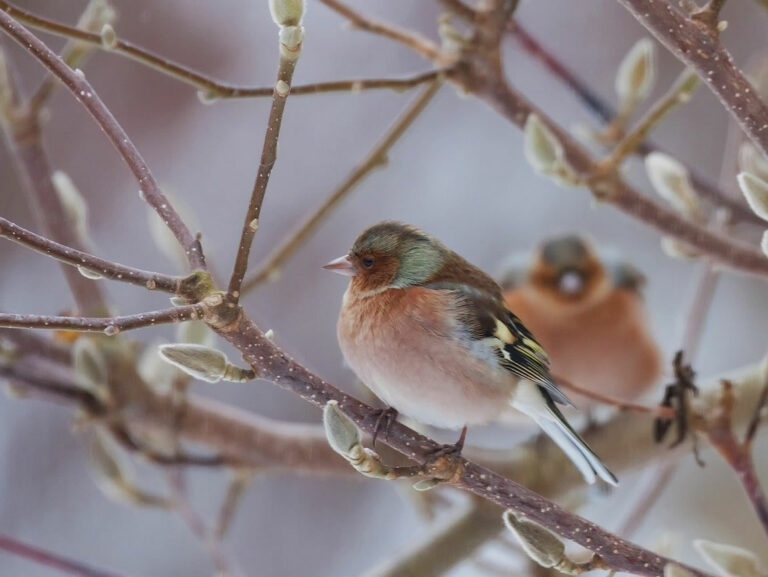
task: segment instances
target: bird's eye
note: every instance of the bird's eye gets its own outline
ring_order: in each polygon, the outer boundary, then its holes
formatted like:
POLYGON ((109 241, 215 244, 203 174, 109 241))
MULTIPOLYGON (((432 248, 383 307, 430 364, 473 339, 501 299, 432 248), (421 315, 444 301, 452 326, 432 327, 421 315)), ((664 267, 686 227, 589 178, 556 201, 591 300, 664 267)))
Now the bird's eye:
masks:
POLYGON ((373 266, 374 262, 374 258, 366 257, 361 260, 361 262, 362 266, 367 269, 369 269, 373 266))

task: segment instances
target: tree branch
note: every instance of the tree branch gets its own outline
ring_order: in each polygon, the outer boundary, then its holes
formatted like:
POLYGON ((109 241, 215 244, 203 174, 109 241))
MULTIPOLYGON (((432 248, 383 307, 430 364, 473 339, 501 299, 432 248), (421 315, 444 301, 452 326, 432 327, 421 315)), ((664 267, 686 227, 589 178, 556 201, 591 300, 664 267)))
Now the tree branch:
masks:
MULTIPOLYGON (((130 59, 197 89, 208 99, 221 98, 225 99, 263 97, 273 96, 274 87, 265 87, 239 86, 221 82, 125 40, 117 38, 115 45, 105 51, 130 59)), ((290 90, 293 96, 315 94, 327 92, 352 92, 381 89, 400 91, 409 89, 432 80, 440 73, 439 69, 401 78, 358 79, 322 82, 295 86, 290 90)), ((29 27, 88 44, 92 47, 105 50, 100 35, 39 16, 2 0, 0 0, 0 9, 29 27)))
POLYGON ((323 221, 356 186, 374 169, 387 163, 387 153, 425 108, 441 85, 441 80, 434 80, 422 93, 413 100, 364 159, 319 208, 306 219, 302 225, 279 246, 265 261, 254 275, 243 284, 242 292, 246 292, 260 285, 274 275, 288 258, 306 242, 323 221))
POLYGON ((81 317, 53 316, 0 313, 0 327, 40 329, 62 329, 86 332, 102 332, 110 337, 124 331, 170 323, 176 323, 199 319, 205 313, 202 305, 195 304, 182 306, 159 311, 154 311, 125 316, 109 317, 81 317))
MULTIPOLYGON (((640 575, 661 576, 666 564, 672 562, 623 540, 593 524, 560 508, 531 490, 488 469, 462 457, 455 459, 448 471, 441 471, 446 477, 447 484, 466 490, 522 515, 568 539, 598 553, 612 568, 640 575)), ((378 412, 336 388, 291 359, 271 342, 241 310, 236 319, 220 327, 211 326, 224 338, 239 350, 244 358, 261 377, 295 393, 315 406, 323 407, 332 399, 363 430, 372 435, 378 420, 378 412)), ((442 446, 395 421, 392 425, 385 443, 417 462, 426 464, 442 446)), ((215 316, 225 318, 226 311, 222 310, 215 316)), ((702 577, 703 573, 691 568, 693 574, 702 577)))
MULTIPOLYGON (((228 286, 227 299, 235 305, 239 300, 242 284, 246 275, 252 242, 258 226, 261 209, 271 173, 277 158, 278 142, 284 109, 289 95, 291 82, 301 49, 301 37, 297 44, 284 54, 284 48, 281 43, 277 77, 258 170, 242 229, 235 262, 228 286)), ((304 27, 298 26, 302 33, 304 27)))
MULTIPOLYGON (((610 122, 616 115, 616 110, 596 93, 592 89, 588 84, 582 81, 559 60, 518 22, 513 22, 510 31, 528 54, 537 59, 556 77, 572 90, 587 107, 600 119, 605 122, 610 122)), ((703 176, 699 171, 692 167, 688 167, 692 183, 699 194, 715 205, 725 208, 729 211, 734 219, 754 224, 763 228, 765 223, 742 202, 732 198, 723 190, 703 176)), ((666 152, 663 148, 650 141, 646 140, 640 144, 635 152, 640 155, 645 156, 652 152, 666 152)))
POLYGON ((762 101, 749 82, 735 65, 731 56, 719 41, 717 33, 710 28, 709 24, 687 18, 666 0, 619 0, 651 34, 682 62, 693 69, 718 97, 758 149, 768 156, 768 105, 762 101))
POLYGON ((18 23, 4 11, 0 9, 0 27, 11 37, 40 62, 45 68, 62 82, 91 115, 120 154, 138 182, 144 199, 158 214, 167 225, 186 252, 189 263, 192 268, 205 268, 205 261, 199 241, 189 230, 158 186, 148 166, 121 126, 82 74, 72 70, 53 52, 41 41, 18 23))
POLYGON ((119 574, 108 570, 96 568, 73 559, 62 556, 22 542, 14 539, 6 535, 0 534, 0 550, 24 558, 33 563, 46 566, 65 573, 82 577, 124 577, 119 574))
POLYGON ((0 236, 69 265, 85 269, 91 273, 109 279, 141 286, 150 290, 158 290, 169 293, 177 294, 182 279, 162 274, 129 267, 93 256, 89 254, 58 243, 27 230, 4 218, 0 217, 0 236))

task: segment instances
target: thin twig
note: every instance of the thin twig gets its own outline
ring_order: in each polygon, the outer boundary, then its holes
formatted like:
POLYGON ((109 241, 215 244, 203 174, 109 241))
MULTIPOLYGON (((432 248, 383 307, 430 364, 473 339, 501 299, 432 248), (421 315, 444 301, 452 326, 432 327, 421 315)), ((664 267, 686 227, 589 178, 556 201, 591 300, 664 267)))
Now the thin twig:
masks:
MULTIPOLYGON (((79 250, 84 248, 84 240, 75 228, 53 183, 52 176, 53 171, 45 148, 43 144, 39 115, 35 112, 31 111, 27 103, 23 103, 12 62, 6 59, 7 74, 4 80, 11 95, 2 125, 8 137, 6 141, 13 155, 22 182, 28 190, 36 218, 42 228, 51 239, 79 250)), ((101 286, 91 282, 70 267, 62 266, 63 272, 79 314, 95 316, 108 314, 108 307, 101 286)))
POLYGON ((707 25, 687 18, 667 0, 617 0, 630 11, 645 28, 675 56, 687 66, 691 67, 719 98, 724 106, 736 120, 758 149, 768 157, 768 104, 764 103, 752 86, 735 64, 732 57, 720 42, 718 37, 707 25))
MULTIPOLYGON (((610 104, 594 91, 588 83, 582 81, 570 70, 549 50, 517 21, 509 29, 526 52, 538 60, 557 78, 573 91, 586 106, 600 119, 605 122, 611 122, 616 115, 616 111, 610 104)), ((764 228, 764 222, 740 200, 731 198, 728 194, 701 174, 693 167, 688 167, 692 183, 699 194, 715 205, 728 209, 734 219, 756 225, 764 228)), ((655 151, 664 152, 663 148, 650 141, 643 141, 634 152, 643 156, 655 151)))
POLYGON ((323 4, 346 18, 354 28, 385 37, 410 48, 424 57, 434 61, 441 61, 442 53, 436 45, 424 37, 390 24, 371 19, 349 6, 337 0, 318 0, 323 4))
MULTIPOLYGON (((731 417, 733 410, 734 402, 733 387, 731 381, 723 380, 720 404, 715 409, 711 415, 705 415, 706 422, 704 426, 704 432, 712 445, 736 473, 764 530, 768 535, 768 501, 757 476, 751 454, 751 443, 738 441, 733 432, 731 417)), ((764 392, 768 383, 762 388, 764 392)))
POLYGON ((290 56, 285 55, 281 46, 276 82, 257 174, 242 229, 235 262, 228 286, 227 297, 235 305, 239 300, 242 284, 246 275, 252 242, 258 226, 260 213, 272 170, 277 158, 278 141, 285 107, 290 90, 292 79, 301 49, 301 40, 297 46, 292 48, 290 56))
POLYGON ((0 313, 0 327, 40 329, 63 329, 86 332, 102 332, 109 336, 113 336, 124 331, 163 324, 183 322, 202 318, 205 309, 199 304, 176 307, 169 309, 116 317, 79 317, 32 315, 5 313, 0 313))
POLYGON ((387 162, 387 153, 400 138, 429 103, 441 84, 440 80, 435 80, 413 100, 364 159, 318 209, 310 215, 294 233, 289 236, 259 267, 255 274, 244 283, 242 291, 244 293, 258 286, 273 277, 286 260, 305 243, 323 221, 339 204, 371 171, 387 162))
POLYGON ((616 398, 582 387, 563 377, 553 374, 552 377, 556 383, 566 389, 592 399, 600 403, 622 410, 648 414, 663 418, 673 418, 675 413, 674 409, 655 405, 645 405, 631 402, 616 398))
POLYGON ((680 461, 678 455, 669 455, 660 463, 655 463, 652 469, 646 471, 640 482, 642 486, 640 495, 632 505, 630 511, 616 532, 627 538, 632 538, 639 528, 645 518, 659 499, 679 467, 680 461))
POLYGON ((23 228, 4 218, 0 217, 0 237, 5 238, 64 263, 68 264, 104 278, 141 286, 150 290, 157 290, 175 294, 178 290, 181 282, 179 278, 125 266, 111 261, 106 260, 55 242, 23 228))
POLYGON ((219 543, 208 529, 204 520, 194 509, 188 500, 181 475, 181 469, 172 469, 166 472, 166 477, 171 490, 176 511, 200 543, 208 552, 215 568, 222 577, 234 577, 233 565, 223 551, 219 543))
MULTIPOLYGON (((118 38, 114 46, 109 48, 108 52, 131 59, 201 91, 206 97, 228 99, 273 96, 273 86, 264 87, 238 86, 221 82, 152 52, 123 39, 118 38)), ((438 69, 401 78, 357 79, 323 82, 294 86, 291 90, 292 95, 307 95, 328 92, 352 92, 381 89, 400 91, 409 89, 434 79, 439 73, 438 69)), ((4 1, 0 0, 0 9, 6 12, 17 20, 33 28, 88 44, 95 48, 104 49, 100 34, 86 31, 37 15, 4 1)))
POLYGON ((236 468, 231 471, 232 476, 224 499, 221 505, 213 534, 217 540, 221 540, 226 536, 233 521, 237 510, 245 494, 253 479, 255 471, 251 469, 236 468))
POLYGON ((6 535, 0 534, 0 550, 18 556, 36 564, 46 566, 67 574, 83 577, 125 577, 120 574, 88 565, 77 560, 65 557, 17 540, 6 535))
POLYGON ((46 69, 60 80, 91 115, 121 156, 135 177, 145 200, 158 214, 167 225, 186 252, 189 263, 192 268, 205 268, 205 262, 199 241, 189 230, 163 193, 160 189, 148 166, 121 126, 82 74, 72 70, 52 51, 41 41, 11 17, 6 11, 0 10, 0 27, 43 65, 46 69))
POLYGON ((748 451, 751 447, 752 443, 762 420, 763 416, 763 412, 768 404, 768 380, 763 387, 759 398, 756 404, 745 434, 744 445, 748 451))
POLYGON ((601 169, 616 169, 626 157, 636 151, 645 139, 650 130, 654 127, 676 106, 687 101, 698 82, 698 78, 692 73, 686 70, 679 77, 670 89, 660 99, 656 101, 634 129, 625 136, 614 148, 610 156, 600 163, 601 169))

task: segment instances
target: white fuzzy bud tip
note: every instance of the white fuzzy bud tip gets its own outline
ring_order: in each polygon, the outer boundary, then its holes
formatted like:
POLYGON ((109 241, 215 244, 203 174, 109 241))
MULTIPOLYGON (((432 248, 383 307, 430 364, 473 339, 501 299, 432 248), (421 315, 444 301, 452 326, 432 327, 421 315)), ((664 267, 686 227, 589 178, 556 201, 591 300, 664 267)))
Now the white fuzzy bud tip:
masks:
POLYGON ((768 182, 749 172, 742 172, 737 177, 738 183, 750 207, 756 215, 768 222, 768 182))
POLYGON ((274 22, 279 26, 295 26, 299 24, 304 16, 305 6, 304 0, 270 0, 269 5, 271 15, 274 22))
POLYGON ((663 573, 664 577, 692 577, 691 572, 679 565, 674 563, 667 563, 664 567, 663 573))
POLYGON ((290 87, 288 83, 283 80, 279 80, 276 84, 275 89, 276 93, 281 97, 286 97, 290 91, 290 87))
POLYGON ((529 114, 524 129, 524 152, 527 159, 537 172, 548 174, 555 172, 563 158, 563 151, 561 143, 552 131, 534 114, 529 114))
POLYGON ((248 225, 250 230, 255 233, 258 230, 259 226, 259 220, 258 218, 254 218, 254 219, 250 221, 249 225, 248 225))
POLYGON ((101 42, 102 47, 107 50, 112 50, 117 47, 117 35, 114 29, 111 24, 104 24, 100 32, 101 42))
POLYGON ((687 216, 696 220, 701 217, 701 207, 699 198, 691 184, 688 171, 679 161, 663 153, 654 152, 646 156, 645 161, 646 172, 653 187, 660 196, 678 211, 687 216))
POLYGON ((763 234, 761 241, 761 249, 764 254, 768 257, 768 230, 766 230, 763 234))
POLYGON ((106 336, 115 336, 119 334, 120 330, 117 326, 113 325, 108 325, 103 331, 106 336))
POLYGON ((555 534, 535 523, 523 517, 517 517, 508 509, 503 515, 503 520, 508 529, 514 534, 523 549, 529 557, 543 567, 553 567, 561 563, 565 554, 565 545, 555 534))
POLYGON ((77 269, 80 274, 86 278, 93 280, 99 280, 104 277, 98 272, 88 268, 81 266, 77 266, 77 269))
POLYGON ((203 345, 177 343, 159 346, 159 353, 161 357, 181 370, 193 377, 204 381, 214 383, 220 381, 226 373, 228 365, 227 357, 223 352, 203 345))
POLYGON ((215 91, 207 90, 198 90, 197 93, 198 100, 205 105, 209 105, 213 104, 218 101, 220 97, 218 95, 215 91))
POLYGON ((326 435, 330 445, 336 452, 343 456, 349 455, 352 449, 356 446, 360 444, 360 431, 354 422, 344 413, 340 409, 337 401, 329 401, 325 406, 323 412, 323 422, 326 435))
POLYGON ((275 334, 273 329, 269 329, 264 333, 265 338, 271 342, 273 342, 275 334))
POLYGON ((749 172, 768 182, 768 159, 762 153, 757 150, 751 142, 744 142, 740 147, 738 156, 739 162, 739 168, 744 172, 749 172))
POLYGON ((622 107, 630 108, 647 98, 654 86, 656 74, 655 57, 655 45, 649 38, 643 38, 634 45, 623 59, 618 69, 615 81, 615 89, 622 107))
POLYGON ((758 565, 757 557, 751 552, 743 548, 699 539, 694 541, 694 546, 703 558, 724 577, 762 577, 766 574, 758 565))
POLYGON ((280 29, 279 37, 280 45, 280 52, 281 58, 291 61, 299 59, 304 35, 304 26, 286 26, 280 29))

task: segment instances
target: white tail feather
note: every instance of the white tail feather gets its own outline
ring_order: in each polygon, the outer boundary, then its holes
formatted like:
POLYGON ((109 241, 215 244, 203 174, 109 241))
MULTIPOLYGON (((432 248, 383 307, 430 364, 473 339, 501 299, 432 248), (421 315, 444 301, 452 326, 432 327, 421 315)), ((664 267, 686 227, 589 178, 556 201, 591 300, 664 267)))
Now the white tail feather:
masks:
POLYGON ((536 384, 528 381, 520 381, 512 401, 513 407, 531 417, 542 429, 564 452, 582 474, 588 484, 593 484, 596 480, 596 476, 614 486, 618 485, 617 479, 570 426, 554 404, 536 384))

